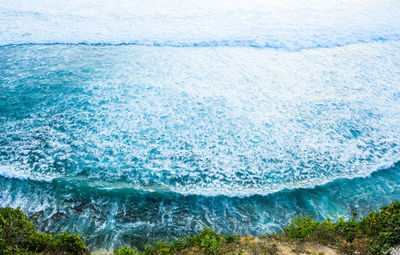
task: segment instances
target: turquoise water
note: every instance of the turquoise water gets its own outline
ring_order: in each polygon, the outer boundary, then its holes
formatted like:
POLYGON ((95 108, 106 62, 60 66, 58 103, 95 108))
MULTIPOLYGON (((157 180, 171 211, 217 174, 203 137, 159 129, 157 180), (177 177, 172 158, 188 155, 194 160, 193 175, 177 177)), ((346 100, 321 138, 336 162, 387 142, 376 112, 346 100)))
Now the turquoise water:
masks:
POLYGON ((39 228, 53 233, 68 231, 82 235, 91 248, 109 250, 124 244, 139 247, 159 239, 170 240, 199 231, 203 227, 212 227, 223 233, 258 234, 281 230, 295 215, 315 215, 318 219, 348 217, 354 211, 361 215, 400 198, 400 5, 398 1, 318 1, 314 2, 288 1, 270 3, 263 1, 195 2, 166 3, 162 1, 105 3, 100 5, 90 1, 68 2, 41 2, 33 5, 21 0, 11 4, 0 2, 0 22, 0 39, 0 206, 19 206, 31 215, 38 215, 39 228))

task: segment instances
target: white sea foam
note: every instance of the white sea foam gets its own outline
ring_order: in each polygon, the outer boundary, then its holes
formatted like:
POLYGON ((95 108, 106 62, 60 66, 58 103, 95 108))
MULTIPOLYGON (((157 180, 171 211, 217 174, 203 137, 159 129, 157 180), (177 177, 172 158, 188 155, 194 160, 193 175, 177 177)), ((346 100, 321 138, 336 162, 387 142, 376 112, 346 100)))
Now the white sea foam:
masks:
POLYGON ((280 48, 291 50, 320 47, 330 47, 362 42, 369 42, 379 40, 400 40, 400 2, 393 0, 348 0, 344 1, 324 0, 317 1, 301 0, 283 0, 279 1, 269 0, 221 0, 217 1, 207 0, 198 1, 190 0, 142 0, 138 1, 122 0, 97 1, 93 0, 53 0, 31 1, 24 0, 8 1, 2 0, 0 4, 0 45, 40 43, 95 43, 116 44, 126 43, 143 45, 198 46, 247 46, 280 48))
POLYGON ((255 194, 266 194, 284 189, 315 186, 340 178, 351 178, 365 176, 400 159, 400 110, 399 42, 380 42, 332 48, 291 52, 243 47, 185 48, 131 46, 22 46, 3 49, 3 56, 14 56, 2 64, 6 82, 2 92, 6 109, 11 109, 4 116, 0 136, 4 152, 0 157, 1 164, 20 164, 24 169, 44 175, 83 179, 107 189, 107 183, 125 183, 129 186, 146 190, 167 190, 188 194, 244 196, 255 194), (26 101, 30 104, 15 104, 26 101))
POLYGON ((8 166, 0 165, 0 176, 7 178, 20 179, 25 180, 29 180, 42 181, 49 182, 56 178, 55 176, 44 175, 36 172, 32 172, 31 169, 23 170, 11 165, 12 166, 8 166))

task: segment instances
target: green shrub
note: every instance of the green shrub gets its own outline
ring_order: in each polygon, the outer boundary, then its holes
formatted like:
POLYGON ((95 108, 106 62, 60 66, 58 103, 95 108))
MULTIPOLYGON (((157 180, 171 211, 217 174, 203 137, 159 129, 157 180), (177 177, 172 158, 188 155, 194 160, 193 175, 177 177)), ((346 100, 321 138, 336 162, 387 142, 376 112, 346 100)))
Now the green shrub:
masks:
POLYGON ((49 234, 37 233, 32 233, 26 241, 25 240, 24 246, 28 251, 35 252, 39 253, 42 252, 52 249, 53 244, 54 240, 53 236, 49 234))
POLYGON ((366 236, 370 244, 370 249, 373 254, 383 254, 388 252, 390 248, 395 245, 400 243, 400 202, 396 202, 386 206, 382 207, 380 211, 378 212, 373 211, 367 216, 361 219, 359 225, 360 232, 366 236))
POLYGON ((332 223, 329 218, 322 222, 323 223, 318 223, 315 230, 311 235, 311 240, 327 245, 331 243, 335 243, 337 241, 338 237, 337 227, 336 224, 332 223))
POLYGON ((356 237, 358 232, 359 232, 359 223, 354 220, 354 217, 353 219, 349 221, 345 221, 344 218, 339 218, 339 220, 335 225, 336 230, 337 230, 344 239, 348 242, 353 242, 356 237))
POLYGON ((35 254, 39 253, 44 254, 72 254, 74 255, 89 254, 85 244, 79 236, 75 235, 70 235, 66 233, 57 235, 54 237, 49 234, 38 233, 34 228, 33 223, 27 219, 23 211, 19 208, 15 209, 7 207, 0 209, 0 255, 11 254, 35 254))
POLYGON ((191 242, 192 242, 197 246, 201 248, 206 254, 217 254, 217 253, 223 244, 227 242, 226 237, 222 235, 215 233, 215 231, 209 228, 204 228, 203 231, 191 238, 189 238, 191 242))
POLYGON ((26 220, 26 217, 23 211, 19 208, 15 209, 7 207, 0 209, 0 239, 5 239, 4 244, 17 247, 20 247, 22 243, 26 242, 33 233, 34 235, 33 225, 30 221, 26 220))
POLYGON ((115 249, 113 252, 114 255, 138 255, 138 252, 134 250, 131 249, 131 248, 124 246, 123 248, 119 249, 115 249))
POLYGON ((284 229, 283 236, 289 239, 308 240, 315 241, 320 243, 338 246, 342 253, 348 254, 352 254, 356 252, 360 254, 387 254, 392 247, 400 243, 400 202, 396 202, 382 208, 377 212, 373 211, 367 217, 361 218, 358 223, 353 216, 352 219, 347 221, 341 218, 334 224, 328 219, 322 223, 312 220, 312 216, 304 217, 296 217, 289 226, 284 229))
POLYGON ((309 216, 305 217, 296 216, 294 221, 290 222, 292 223, 284 229, 284 234, 290 239, 295 239, 304 240, 309 239, 314 232, 315 232, 319 225, 319 223, 315 221, 312 220, 313 216, 309 216))
POLYGON ((57 234, 54 238, 54 245, 55 249, 60 251, 64 251, 71 254, 83 254, 87 253, 87 249, 85 244, 81 238, 79 236, 74 234, 63 233, 61 234, 57 234))
POLYGON ((173 254, 173 251, 176 250, 175 247, 174 247, 166 242, 158 241, 152 246, 151 246, 147 244, 145 249, 144 252, 145 255, 164 255, 173 254))
POLYGON ((288 227, 285 228, 283 233, 287 238, 291 239, 295 239, 303 241, 307 240, 314 241, 324 244, 328 244, 336 242, 338 234, 337 225, 331 222, 329 218, 322 223, 312 220, 313 216, 301 217, 297 216, 288 227))
MULTIPOLYGON (((145 249, 141 252, 145 255, 167 255, 174 254, 185 249, 194 249, 198 252, 204 254, 217 254, 222 246, 222 244, 236 242, 240 237, 237 235, 226 236, 218 234, 213 230, 209 228, 205 228, 199 233, 191 237, 189 236, 186 237, 173 242, 170 244, 166 242, 159 241, 152 245, 146 245, 145 249)), ((121 249, 114 250, 114 255, 122 255, 139 254, 139 252, 131 250, 130 248, 125 247, 121 249)))

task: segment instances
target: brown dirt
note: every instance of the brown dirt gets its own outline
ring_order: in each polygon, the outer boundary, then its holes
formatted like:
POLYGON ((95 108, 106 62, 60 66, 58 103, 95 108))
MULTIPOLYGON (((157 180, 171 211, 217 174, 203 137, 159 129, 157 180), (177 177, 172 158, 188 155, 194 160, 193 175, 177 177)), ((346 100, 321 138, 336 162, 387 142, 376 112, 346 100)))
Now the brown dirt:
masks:
MULTIPOLYGON (((326 246, 312 242, 290 242, 272 238, 271 237, 265 238, 256 237, 248 235, 244 235, 237 242, 224 244, 219 251, 217 255, 335 255, 339 254, 336 250, 326 246)), ((191 255, 204 254, 197 249, 199 248, 193 248, 187 249, 177 252, 177 255, 191 255)), ((105 255, 108 253, 99 252, 95 255, 105 255)))
MULTIPOLYGON (((218 254, 235 255, 305 255, 335 255, 340 254, 335 250, 326 246, 311 242, 306 242, 300 243, 281 241, 276 239, 270 238, 260 238, 247 235, 240 238, 240 240, 234 243, 226 244, 221 248, 218 254)), ((178 253, 180 255, 193 255, 200 254, 198 250, 194 249, 190 249, 188 250, 184 250, 178 253)))

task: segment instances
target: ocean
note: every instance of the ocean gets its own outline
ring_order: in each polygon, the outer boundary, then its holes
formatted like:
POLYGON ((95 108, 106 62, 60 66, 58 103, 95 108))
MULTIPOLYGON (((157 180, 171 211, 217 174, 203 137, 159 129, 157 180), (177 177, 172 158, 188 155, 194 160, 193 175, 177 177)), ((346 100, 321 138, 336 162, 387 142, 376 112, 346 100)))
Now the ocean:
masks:
POLYGON ((313 215, 317 219, 348 217, 354 212, 361 216, 390 202, 400 200, 400 37, 400 1, 335 1, 331 0, 233 1, 156 0, 146 1, 35 1, 19 0, 11 2, 0 0, 0 206, 20 207, 30 215, 38 216, 37 228, 54 234, 66 231, 81 235, 91 249, 110 250, 126 245, 140 248, 159 239, 169 241, 197 232, 206 226, 224 234, 263 234, 281 230, 296 215, 313 215))

